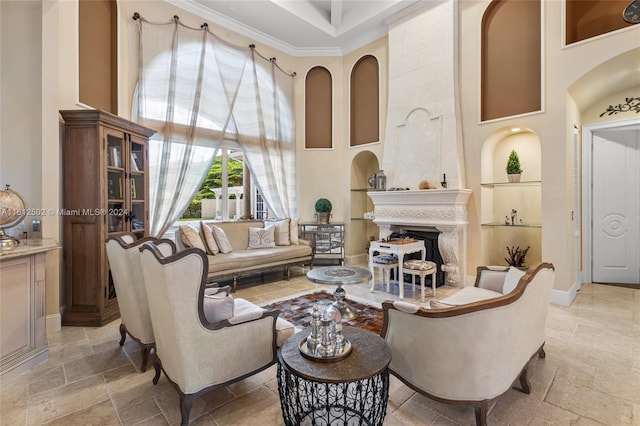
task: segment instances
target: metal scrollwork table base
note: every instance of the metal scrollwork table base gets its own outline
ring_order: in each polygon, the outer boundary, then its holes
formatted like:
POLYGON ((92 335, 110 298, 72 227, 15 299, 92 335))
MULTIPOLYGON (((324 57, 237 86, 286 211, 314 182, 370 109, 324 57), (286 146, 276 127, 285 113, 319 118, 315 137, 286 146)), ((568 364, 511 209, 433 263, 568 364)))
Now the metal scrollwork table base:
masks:
POLYGON ((300 342, 309 335, 309 329, 295 334, 284 343, 278 358, 278 384, 284 423, 288 425, 382 425, 386 413, 389 391, 389 375, 388 368, 391 358, 391 351, 385 341, 379 336, 367 331, 351 327, 344 327, 343 332, 352 344, 353 349, 350 355, 342 360, 331 363, 313 361, 302 356, 299 349, 300 342))

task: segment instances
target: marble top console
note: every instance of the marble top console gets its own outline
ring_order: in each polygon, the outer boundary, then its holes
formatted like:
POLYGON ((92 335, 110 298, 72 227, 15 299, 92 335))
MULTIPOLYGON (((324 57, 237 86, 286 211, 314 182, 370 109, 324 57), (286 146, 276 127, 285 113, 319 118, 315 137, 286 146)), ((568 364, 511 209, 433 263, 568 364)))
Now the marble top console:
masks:
POLYGON ((60 248, 56 241, 52 239, 21 241, 20 245, 11 251, 0 255, 0 379, 3 383, 34 367, 48 359, 48 350, 46 334, 45 287, 45 274, 46 252, 60 248))

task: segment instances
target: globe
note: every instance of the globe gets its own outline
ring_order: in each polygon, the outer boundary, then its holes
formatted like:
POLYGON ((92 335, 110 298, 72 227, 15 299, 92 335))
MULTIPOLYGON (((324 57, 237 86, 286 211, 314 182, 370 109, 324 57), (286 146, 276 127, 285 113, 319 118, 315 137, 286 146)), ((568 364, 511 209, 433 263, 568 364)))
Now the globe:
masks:
POLYGON ((17 225, 25 218, 26 212, 26 204, 20 194, 10 189, 10 185, 6 185, 5 189, 0 191, 0 252, 10 251, 19 245, 19 240, 5 234, 4 230, 17 225))

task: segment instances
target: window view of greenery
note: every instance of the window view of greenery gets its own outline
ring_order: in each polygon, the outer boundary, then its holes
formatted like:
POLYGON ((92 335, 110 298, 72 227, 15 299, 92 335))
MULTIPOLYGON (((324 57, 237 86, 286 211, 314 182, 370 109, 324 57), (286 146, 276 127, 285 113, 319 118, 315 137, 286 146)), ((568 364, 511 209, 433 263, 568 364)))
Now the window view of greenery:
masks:
MULTIPOLYGON (((215 160, 199 190, 189 206, 182 215, 181 219, 198 219, 203 218, 203 204, 202 200, 215 200, 215 211, 213 215, 207 215, 205 211, 205 216, 211 216, 208 218, 216 218, 220 216, 223 208, 228 208, 228 203, 223 203, 220 198, 221 192, 224 182, 222 170, 222 161, 223 155, 218 155, 215 160)), ((227 185, 229 189, 229 200, 235 200, 236 196, 231 189, 235 187, 241 189, 243 185, 243 162, 229 155, 227 161, 227 185)))

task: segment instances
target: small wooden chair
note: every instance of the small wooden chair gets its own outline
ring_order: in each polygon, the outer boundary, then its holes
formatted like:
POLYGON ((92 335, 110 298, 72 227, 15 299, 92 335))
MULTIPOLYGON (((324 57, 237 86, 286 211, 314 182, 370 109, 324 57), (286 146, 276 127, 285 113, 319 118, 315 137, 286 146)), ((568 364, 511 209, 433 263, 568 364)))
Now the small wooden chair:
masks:
MULTIPOLYGON (((392 269, 396 270, 396 278, 397 276, 397 269, 399 265, 397 256, 393 255, 380 255, 373 257, 372 267, 381 269, 382 279, 382 284, 385 285, 386 283, 386 291, 389 292, 390 286, 390 273, 392 269)), ((369 291, 374 291, 375 281, 374 276, 372 278, 370 287, 369 291)))
POLYGON ((425 297, 425 278, 427 275, 431 275, 432 294, 435 299, 436 295, 436 279, 437 265, 431 261, 411 259, 404 262, 403 267, 403 273, 410 274, 412 275, 413 290, 415 294, 415 280, 416 276, 420 276, 421 292, 421 300, 424 301, 425 297))

